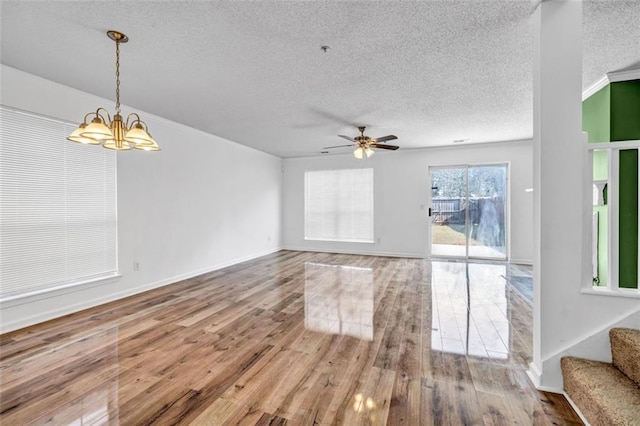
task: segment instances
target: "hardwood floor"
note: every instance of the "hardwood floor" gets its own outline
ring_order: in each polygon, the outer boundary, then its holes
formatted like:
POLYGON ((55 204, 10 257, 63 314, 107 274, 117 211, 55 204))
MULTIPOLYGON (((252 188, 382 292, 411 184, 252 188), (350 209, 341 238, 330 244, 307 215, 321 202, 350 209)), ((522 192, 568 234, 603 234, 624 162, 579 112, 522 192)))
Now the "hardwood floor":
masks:
POLYGON ((503 265, 284 251, 12 333, 0 336, 0 424, 5 425, 48 424, 95 424, 292 425, 334 424, 479 425, 582 424, 562 396, 539 392, 528 382, 525 371, 531 356, 531 306, 506 284, 507 267, 503 265))

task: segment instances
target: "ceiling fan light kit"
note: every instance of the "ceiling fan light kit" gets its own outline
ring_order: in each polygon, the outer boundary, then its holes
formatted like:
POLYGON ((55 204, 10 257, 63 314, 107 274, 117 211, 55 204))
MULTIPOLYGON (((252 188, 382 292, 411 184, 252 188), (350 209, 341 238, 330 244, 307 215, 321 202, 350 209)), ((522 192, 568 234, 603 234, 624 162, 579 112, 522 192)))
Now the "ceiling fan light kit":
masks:
POLYGON ((375 152, 371 149, 365 144, 361 144, 361 145, 357 147, 353 154, 355 158, 359 159, 363 159, 363 154, 365 154, 367 158, 371 157, 375 152))
POLYGON ((398 139, 396 135, 390 135, 378 138, 371 138, 364 135, 365 126, 359 126, 360 135, 359 135, 354 138, 344 135, 337 135, 340 137, 348 140, 353 143, 349 145, 345 145, 326 147, 323 149, 329 149, 345 147, 352 147, 354 143, 356 147, 353 153, 354 157, 359 160, 371 157, 376 152, 371 148, 377 148, 389 150, 397 150, 400 146, 385 144, 386 141, 398 139))
POLYGON ((124 122, 120 110, 120 69, 119 50, 120 44, 128 42, 128 37, 124 34, 117 31, 108 31, 107 36, 116 43, 116 106, 113 118, 109 115, 107 110, 100 107, 94 112, 87 113, 79 126, 66 138, 73 142, 91 145, 101 145, 105 148, 120 151, 135 149, 147 151, 160 151, 159 147, 149 132, 146 124, 136 112, 128 115, 124 122), (90 117, 94 117, 90 123, 86 123, 90 117))

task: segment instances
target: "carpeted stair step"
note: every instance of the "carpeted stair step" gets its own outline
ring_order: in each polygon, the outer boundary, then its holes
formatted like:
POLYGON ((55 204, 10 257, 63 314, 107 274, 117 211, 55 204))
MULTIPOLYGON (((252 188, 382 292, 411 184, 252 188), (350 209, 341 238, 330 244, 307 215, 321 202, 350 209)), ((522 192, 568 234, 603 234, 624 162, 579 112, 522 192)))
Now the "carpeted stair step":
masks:
POLYGON ((572 357, 562 357, 561 364, 564 382, 564 388, 567 394, 581 411, 592 426, 631 425, 640 425, 640 387, 611 364, 572 357))
POLYGON ((640 330, 625 328, 612 328, 609 334, 610 338, 613 364, 640 387, 640 330))

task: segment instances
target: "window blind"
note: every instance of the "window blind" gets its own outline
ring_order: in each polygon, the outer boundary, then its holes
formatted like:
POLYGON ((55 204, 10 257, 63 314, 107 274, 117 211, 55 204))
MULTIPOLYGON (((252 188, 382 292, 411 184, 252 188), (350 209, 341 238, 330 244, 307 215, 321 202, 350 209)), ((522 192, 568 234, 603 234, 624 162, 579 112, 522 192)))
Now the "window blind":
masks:
POLYGON ((30 293, 51 290, 117 274, 117 211, 116 152, 105 149, 70 142, 65 138, 77 127, 72 124, 26 112, 0 106, 0 300, 13 299, 30 293))
POLYGON ((373 169, 369 168, 357 169, 310 171, 305 171, 305 240, 319 240, 373 243, 374 236, 373 169))

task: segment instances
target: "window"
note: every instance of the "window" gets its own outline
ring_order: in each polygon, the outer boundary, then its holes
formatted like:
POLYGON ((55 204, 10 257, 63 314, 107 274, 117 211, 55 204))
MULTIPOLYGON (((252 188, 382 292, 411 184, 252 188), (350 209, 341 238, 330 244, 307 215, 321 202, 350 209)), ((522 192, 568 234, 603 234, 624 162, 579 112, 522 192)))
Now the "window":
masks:
POLYGON ((2 106, 0 110, 0 280, 0 300, 8 300, 39 292, 43 292, 115 275, 117 271, 117 211, 116 188, 116 153, 106 149, 69 142, 65 138, 76 126, 71 124, 2 106))
POLYGON ((312 171, 305 171, 305 240, 319 240, 374 243, 373 216, 373 168, 359 169, 312 171))

